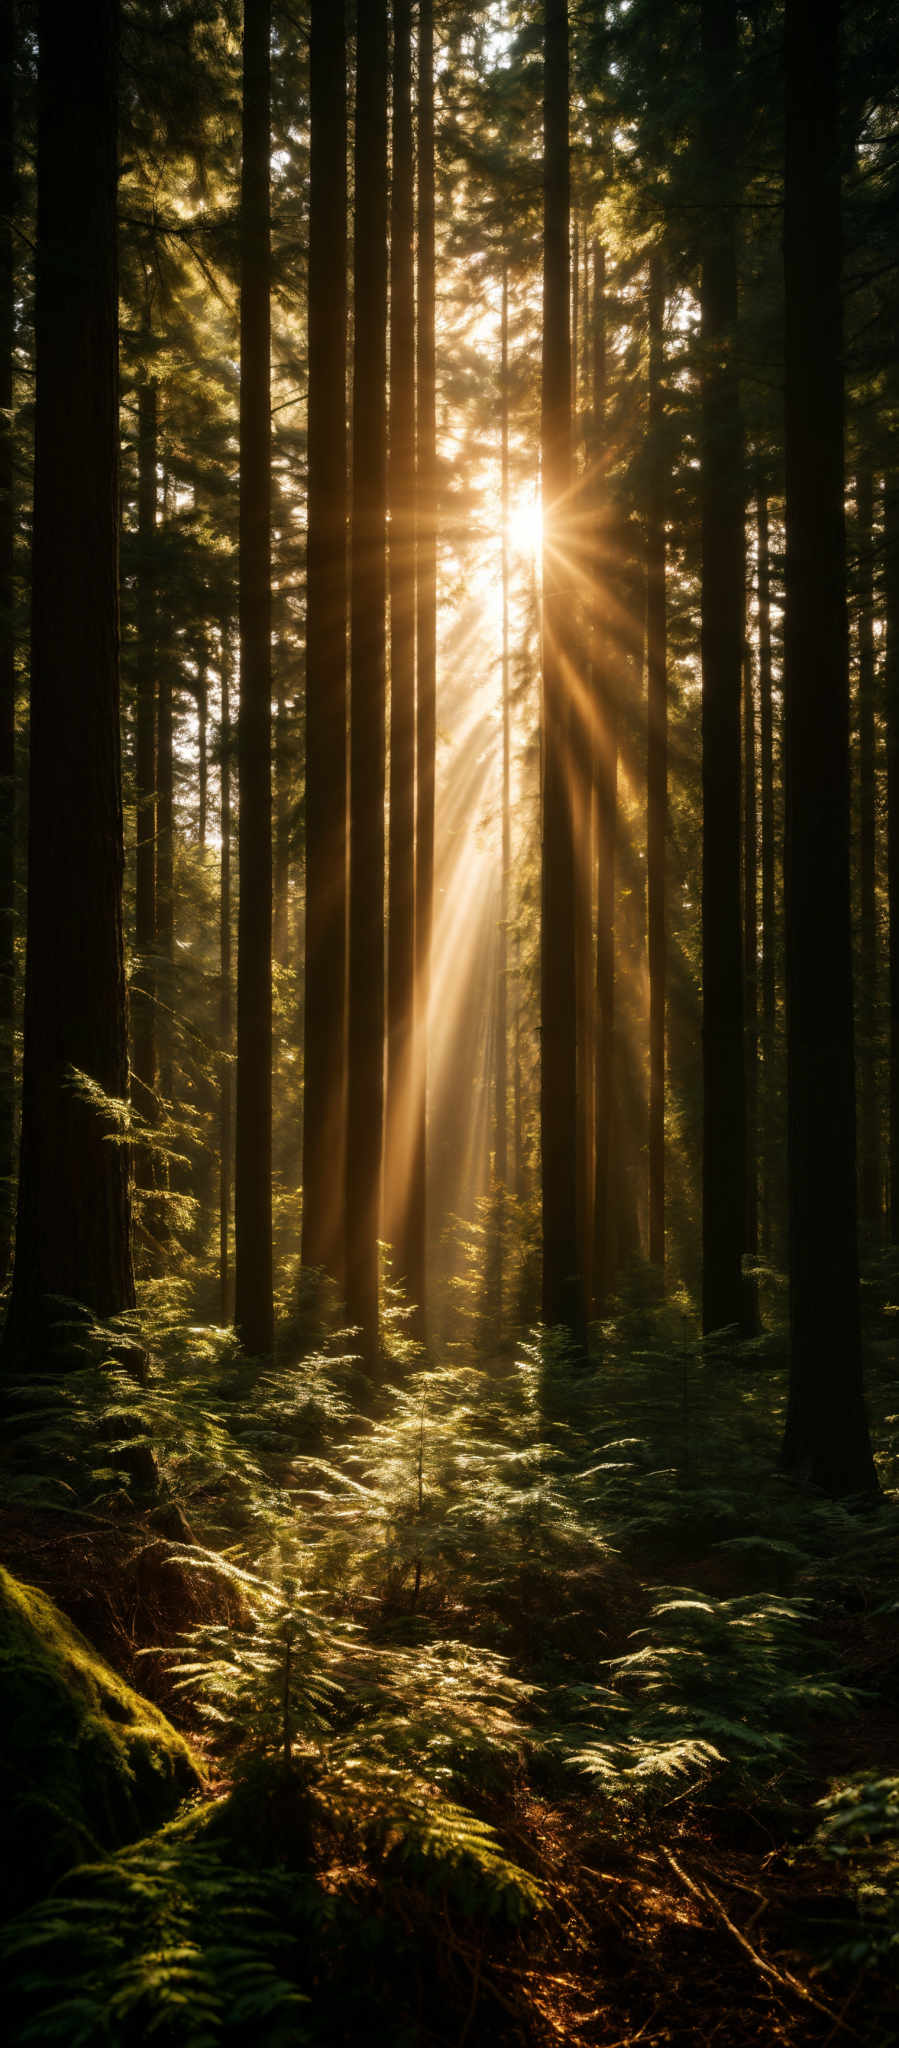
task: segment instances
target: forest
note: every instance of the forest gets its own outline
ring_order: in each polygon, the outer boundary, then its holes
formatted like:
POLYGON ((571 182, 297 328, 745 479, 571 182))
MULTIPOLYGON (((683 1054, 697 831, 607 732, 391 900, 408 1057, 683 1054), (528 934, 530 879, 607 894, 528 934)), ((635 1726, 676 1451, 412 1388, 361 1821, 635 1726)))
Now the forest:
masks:
POLYGON ((899 9, 887 0, 1 0, 0 61, 0 1915, 4 2032, 20 2048, 822 2048, 899 2043, 899 9))

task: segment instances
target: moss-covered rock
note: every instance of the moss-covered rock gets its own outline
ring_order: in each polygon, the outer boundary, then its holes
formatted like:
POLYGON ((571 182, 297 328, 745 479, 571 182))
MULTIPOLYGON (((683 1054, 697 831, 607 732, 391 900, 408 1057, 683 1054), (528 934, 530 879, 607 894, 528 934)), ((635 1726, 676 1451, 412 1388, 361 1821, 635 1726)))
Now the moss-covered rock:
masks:
POLYGON ((202 1776, 187 1744, 159 1711, 118 1677, 47 1596, 15 1579, 0 1566, 0 1817, 0 1912, 14 1910, 38 1896, 75 1863, 135 1839, 169 1816, 183 1796, 200 1786, 202 1776))

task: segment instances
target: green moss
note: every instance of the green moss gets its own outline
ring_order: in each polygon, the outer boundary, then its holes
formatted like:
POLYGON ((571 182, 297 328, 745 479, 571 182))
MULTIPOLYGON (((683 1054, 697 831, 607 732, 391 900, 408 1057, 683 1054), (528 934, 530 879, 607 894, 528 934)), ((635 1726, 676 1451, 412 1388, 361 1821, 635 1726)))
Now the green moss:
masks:
POLYGON ((119 1678, 47 1596, 17 1581, 0 1566, 0 1719, 4 1731, 0 1755, 0 1911, 14 1910, 39 1895, 73 1864, 126 1843, 159 1824, 201 1780, 199 1769, 185 1741, 159 1711, 119 1678))

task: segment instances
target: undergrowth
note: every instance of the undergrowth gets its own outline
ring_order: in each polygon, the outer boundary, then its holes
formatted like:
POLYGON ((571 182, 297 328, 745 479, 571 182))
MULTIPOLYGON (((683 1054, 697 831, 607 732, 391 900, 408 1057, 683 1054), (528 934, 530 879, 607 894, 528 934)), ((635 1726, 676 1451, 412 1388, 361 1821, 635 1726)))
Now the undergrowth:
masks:
MULTIPOLYGON (((350 1332, 296 1356, 297 1329, 272 1368, 249 1369, 223 1331, 188 1324, 172 1305, 118 1332, 80 1325, 72 1371, 6 1391, 3 1465, 8 1514, 120 1533, 132 1566, 152 1550, 161 1573, 155 1624, 143 1646, 158 1696, 206 1741, 222 1795, 186 1821, 69 1878, 52 1897, 13 1924, 6 1943, 22 2040, 312 2043, 343 2039, 349 1969, 371 2041, 456 2040, 472 1969, 459 1926, 494 1928, 477 1970, 505 1970, 524 1944, 551 1945, 559 1906, 543 1830, 521 1814, 570 1812, 620 1853, 655 1853, 661 1827, 706 1833, 755 1810, 791 1850, 838 1871, 848 1918, 829 1959, 881 1972, 895 1955, 896 1783, 882 1772, 821 1776, 818 1743, 852 1755, 853 1729, 896 1679, 896 1632, 849 1678, 842 1632, 873 1605, 892 1615, 899 1599, 895 1509, 888 1500, 861 1521, 841 1507, 800 1497, 774 1473, 784 1369, 782 1344, 701 1346, 679 1308, 626 1310, 599 1330, 589 1369, 556 1337, 486 1360, 462 1340, 429 1365, 410 1339, 398 1297, 386 1381, 373 1403, 359 1378, 350 1332), (163 1510, 178 1512, 164 1544, 153 1532, 163 1510)), ((496 2038, 548 2039, 524 1990, 502 2002, 496 2038)), ((882 1397, 883 1474, 891 1478, 897 1427, 882 1397)))

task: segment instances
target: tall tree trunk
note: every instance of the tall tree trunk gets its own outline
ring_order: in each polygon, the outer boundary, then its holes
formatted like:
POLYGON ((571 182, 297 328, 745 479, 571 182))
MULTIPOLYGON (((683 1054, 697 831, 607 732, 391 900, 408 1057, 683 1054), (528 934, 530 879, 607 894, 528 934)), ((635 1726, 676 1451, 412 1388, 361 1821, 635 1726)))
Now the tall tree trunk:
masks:
POLYGON ((509 519, 510 510, 509 291, 508 257, 502 257, 501 307, 500 422, 501 439, 501 721, 502 743, 501 774, 501 861, 499 938, 497 972, 497 1015, 495 1079, 495 1134, 494 1147, 495 1177, 498 1187, 505 1190, 508 1180, 508 938, 511 870, 511 705, 509 519))
MULTIPOLYGON (((133 1062, 132 1095, 140 1116, 148 1125, 155 1120, 156 1060, 156 983, 155 964, 157 913, 156 898, 156 678, 157 650, 156 535, 158 500, 158 392, 155 380, 147 377, 138 388, 138 528, 136 686, 136 786, 135 969, 131 989, 133 1062)), ((137 1148, 136 1177, 141 1188, 152 1188, 155 1178, 153 1158, 145 1146, 137 1148)))
POLYGON ((13 424, 15 322, 15 273, 12 223, 15 208, 14 99, 15 6, 11 0, 0 16, 0 1281, 6 1276, 11 1247, 15 1183, 15 842, 16 832, 14 447, 13 424))
POLYGON ((205 850, 207 834, 208 784, 208 691, 207 651, 205 642, 198 657, 197 688, 198 753, 198 841, 201 851, 205 850))
POLYGON ((501 730, 500 789, 500 884, 495 979, 496 998, 493 1049, 493 1174, 487 1248, 487 1312, 494 1332, 501 1333, 504 1292, 505 1217, 508 1176, 508 930, 510 879, 510 690, 509 589, 509 307, 508 259, 504 252, 501 267, 500 352, 499 390, 500 428, 501 730))
POLYGON ((648 960, 650 987, 649 1231, 650 1261, 663 1273, 665 1264, 665 1076, 667 943, 666 922, 667 816, 667 645, 664 410, 664 339, 665 279, 662 252, 654 248, 650 258, 649 297, 649 428, 650 470, 646 552, 647 580, 648 762, 647 793, 648 960))
POLYGON ((393 26, 391 232, 390 237, 390 409, 389 434, 390 755, 386 1125, 384 1183, 384 1234, 393 1245, 396 1276, 409 1283, 412 1200, 415 873, 415 550, 414 521, 415 361, 413 254, 414 226, 410 0, 394 0, 393 26))
POLYGON ((876 796, 873 481, 870 460, 862 462, 856 480, 858 567, 859 882, 860 886, 859 953, 860 1178, 860 1220, 870 1234, 877 1235, 881 1220, 880 1108, 877 1075, 877 1039, 876 796))
POLYGON ((761 1032, 764 1094, 761 1129, 762 1145, 762 1218, 764 1250, 769 1257, 772 1249, 772 1162, 774 1145, 776 1000, 775 970, 776 944, 774 762, 774 731, 770 599, 770 564, 768 502, 764 477, 760 465, 756 487, 757 553, 757 614, 759 677, 761 830, 761 1032))
MULTIPOLYGON (((743 836, 744 840, 743 893, 746 1131, 746 1197, 745 1250, 752 1261, 758 1256, 758 818, 756 766, 756 728, 752 652, 747 633, 744 645, 743 680, 743 836)), ((758 1327, 758 1283, 754 1275, 744 1279, 744 1324, 750 1332, 758 1327)))
POLYGON ((302 1264, 308 1268, 323 1268, 342 1285, 345 1273, 344 1209, 346 1086, 347 745, 347 436, 346 379, 347 135, 346 28, 344 6, 331 0, 312 0, 310 54, 310 223, 305 858, 306 876, 302 1264))
POLYGON ((572 721, 568 626, 571 537, 565 531, 571 475, 571 370, 569 268, 569 91, 568 13, 566 0, 544 0, 544 266, 542 404, 543 559, 542 716, 543 769, 541 963, 541 1113, 543 1261, 542 1310, 545 1324, 565 1326, 581 1342, 585 1324, 577 1209, 576 902, 572 800, 572 721))
POLYGON ((219 1258, 220 1308, 223 1325, 230 1322, 233 1310, 233 1289, 231 1283, 231 1202, 233 1178, 233 1076, 232 901, 231 863, 232 859, 231 760, 232 737, 230 712, 231 646, 228 626, 224 622, 221 629, 220 658, 221 716, 220 743, 221 810, 220 817, 220 989, 219 1028, 222 1059, 220 1093, 220 1254, 219 1258))
POLYGON ((280 967, 287 968, 289 953, 289 928, 288 907, 290 860, 289 837, 289 800, 290 784, 287 707, 284 685, 283 669, 279 666, 276 684, 276 705, 274 754, 273 943, 273 957, 280 967))
POLYGON ((242 173, 240 221, 241 309, 240 489, 240 692, 238 746, 239 812, 239 863, 235 1200, 235 1321, 242 1347, 252 1356, 268 1356, 273 1345, 271 1017, 272 855, 271 696, 270 317, 270 0, 244 0, 242 173))
POLYGON ((351 596, 348 1107, 346 1174, 347 1304, 351 1321, 360 1328, 363 1361, 370 1374, 377 1371, 379 1352, 378 1236, 383 1114, 384 962, 384 852, 386 617, 386 328, 387 306, 387 24, 385 0, 359 0, 357 22, 354 275, 353 482, 351 596))
POLYGON ((885 569, 886 677, 887 814, 888 824, 887 873, 889 928, 889 1121, 890 1143, 889 1215, 891 1244, 899 1246, 899 480, 890 474, 885 490, 885 569))
POLYGON ((617 842, 618 724, 618 651, 602 593, 616 552, 611 544, 611 509, 604 480, 607 473, 605 444, 607 396, 606 334, 606 261, 603 243, 597 243, 594 254, 593 405, 598 501, 595 534, 596 561, 593 594, 593 686, 596 721, 594 764, 596 828, 596 949, 594 1139, 594 1202, 593 1297, 596 1310, 601 1310, 613 1281, 615 1261, 614 1079, 615 1063, 615 877, 617 842))
POLYGON ((741 1262, 745 1241, 746 1138, 740 880, 740 723, 744 597, 743 457, 736 358, 737 276, 733 109, 737 40, 736 0, 702 0, 702 34, 704 80, 703 159, 707 188, 704 207, 701 303, 702 353, 702 616, 703 864, 702 899, 704 1132, 703 1151, 703 1327, 707 1332, 745 1320, 741 1262))
POLYGON ((436 437, 434 56, 433 0, 419 0, 417 128, 418 196, 416 526, 416 571, 417 690, 416 729, 415 1133, 413 1162, 409 1286, 412 1299, 420 1305, 419 1334, 424 1336, 427 1325, 427 1250, 429 1223, 428 1116, 429 1021, 434 893, 437 643, 437 462, 436 437))
MULTIPOLYGON (((575 898, 575 960, 577 1141, 576 1184, 579 1272, 585 1316, 592 1297, 595 1179, 594 1143, 595 1131, 594 1096, 595 1065, 593 919, 595 784, 593 756, 596 735, 592 699, 587 687, 573 690, 571 707, 572 737, 570 766, 575 898)), ((593 627, 590 578, 595 566, 595 522, 588 517, 596 494, 594 477, 587 475, 576 485, 569 555, 590 594, 582 610, 577 658, 586 678, 591 676, 593 627)), ((572 467, 576 470, 581 428, 578 405, 579 328, 587 313, 586 297, 581 307, 578 226, 575 220, 572 239, 571 348, 572 426, 572 467)))
POLYGON ((173 1094, 174 927, 174 768, 172 662, 171 650, 167 648, 158 666, 156 719, 156 1004, 159 1089, 167 1101, 173 1094))
POLYGON ((845 579, 839 99, 839 0, 786 0, 786 156, 785 201, 786 373, 785 860, 789 1128, 791 1373, 783 1464, 798 1477, 835 1495, 870 1490, 876 1485, 863 1399, 856 1215, 856 1133, 851 936, 848 644, 845 579))
POLYGON ((119 1102, 128 1094, 128 1068, 122 898, 123 867, 118 658, 118 339, 116 237, 118 7, 110 0, 88 0, 75 11, 42 0, 39 10, 36 374, 27 938, 21 1158, 16 1248, 6 1356, 28 1352, 42 1364, 61 1296, 105 1317, 133 1306, 128 1153, 111 1139, 111 1114, 72 1078, 78 1074, 119 1102))

